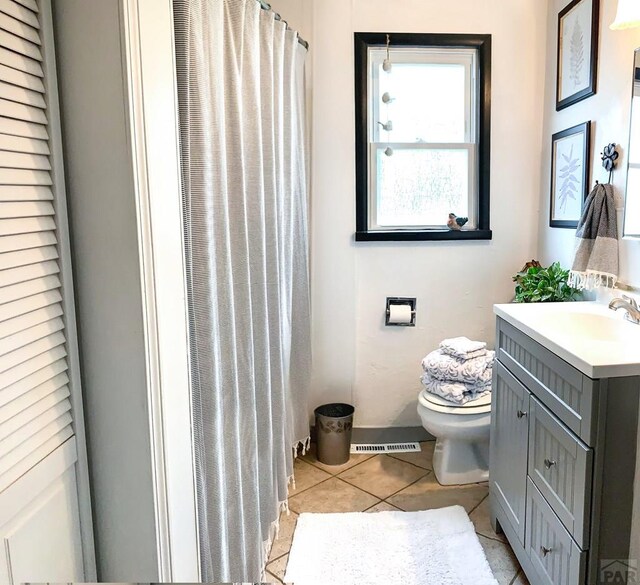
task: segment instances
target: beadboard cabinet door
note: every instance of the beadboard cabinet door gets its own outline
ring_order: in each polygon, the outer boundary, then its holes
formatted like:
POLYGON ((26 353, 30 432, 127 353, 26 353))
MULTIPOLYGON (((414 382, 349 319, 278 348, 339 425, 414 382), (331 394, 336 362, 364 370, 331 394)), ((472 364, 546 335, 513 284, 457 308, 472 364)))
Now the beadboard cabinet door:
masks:
POLYGON ((526 510, 526 488, 528 441, 529 391, 497 361, 494 368, 490 475, 491 489, 496 501, 501 507, 516 531, 520 541, 524 546, 526 510))

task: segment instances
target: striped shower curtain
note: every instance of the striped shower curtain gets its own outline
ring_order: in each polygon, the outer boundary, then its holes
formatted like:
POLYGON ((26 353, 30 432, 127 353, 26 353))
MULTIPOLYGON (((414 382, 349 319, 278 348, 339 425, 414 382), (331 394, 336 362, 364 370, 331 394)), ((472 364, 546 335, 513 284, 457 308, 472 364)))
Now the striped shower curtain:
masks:
POLYGON ((174 0, 176 51, 181 148, 193 408, 193 419, 202 577, 205 582, 259 582, 287 493, 293 465, 293 449, 309 440, 307 396, 310 361, 310 334, 304 74, 306 52, 295 33, 256 0, 174 0))

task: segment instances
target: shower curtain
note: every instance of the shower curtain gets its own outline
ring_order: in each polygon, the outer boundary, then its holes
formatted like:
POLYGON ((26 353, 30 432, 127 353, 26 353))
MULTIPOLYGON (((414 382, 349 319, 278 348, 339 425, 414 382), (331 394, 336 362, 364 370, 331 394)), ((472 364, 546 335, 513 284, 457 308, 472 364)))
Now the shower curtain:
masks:
POLYGON ((194 435, 202 579, 206 582, 259 582, 280 515, 286 504, 295 448, 308 443, 309 427, 307 393, 310 370, 310 335, 304 73, 306 50, 298 41, 298 36, 256 0, 173 0, 174 8, 188 299, 194 435))

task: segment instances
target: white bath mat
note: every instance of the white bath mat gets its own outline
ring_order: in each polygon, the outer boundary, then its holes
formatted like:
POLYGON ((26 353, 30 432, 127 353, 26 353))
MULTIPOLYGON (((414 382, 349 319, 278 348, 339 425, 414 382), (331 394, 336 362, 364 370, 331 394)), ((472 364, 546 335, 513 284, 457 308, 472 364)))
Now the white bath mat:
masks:
POLYGON ((299 585, 328 583, 346 585, 400 584, 405 585, 497 585, 469 517, 461 506, 418 512, 398 512, 323 514, 302 514, 298 519, 284 582, 299 585))

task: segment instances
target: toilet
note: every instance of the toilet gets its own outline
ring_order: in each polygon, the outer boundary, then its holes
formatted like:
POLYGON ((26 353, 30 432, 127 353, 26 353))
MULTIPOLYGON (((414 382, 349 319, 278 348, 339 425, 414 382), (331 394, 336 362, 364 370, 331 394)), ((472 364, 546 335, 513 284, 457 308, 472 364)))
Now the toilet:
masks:
POLYGON ((423 390, 420 395, 417 409, 424 428, 437 439, 433 461, 433 469, 439 483, 443 485, 456 485, 483 482, 489 479, 489 446, 491 411, 491 393, 475 401, 469 402, 464 405, 457 405, 438 396, 423 390))

